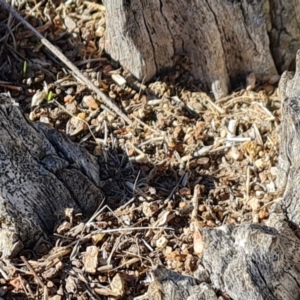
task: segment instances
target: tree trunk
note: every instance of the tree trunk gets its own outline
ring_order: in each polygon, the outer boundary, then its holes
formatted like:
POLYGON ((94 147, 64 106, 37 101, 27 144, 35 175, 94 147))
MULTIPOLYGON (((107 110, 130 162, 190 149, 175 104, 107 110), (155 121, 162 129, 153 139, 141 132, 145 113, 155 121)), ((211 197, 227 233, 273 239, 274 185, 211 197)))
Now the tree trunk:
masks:
POLYGON ((61 134, 54 129, 44 124, 28 122, 23 116, 17 106, 12 104, 10 99, 1 94, 0 99, 0 134, 1 138, 0 151, 0 251, 4 257, 13 256, 24 246, 31 246, 43 232, 52 232, 56 222, 65 215, 64 212, 66 208, 73 208, 77 211, 81 211, 88 216, 95 212, 103 199, 103 195, 98 185, 100 181, 100 169, 96 157, 91 156, 88 152, 79 145, 71 143, 61 134))
POLYGON ((297 50, 300 46, 300 1, 292 1, 269 0, 265 1, 194 0, 186 1, 170 0, 166 1, 156 0, 120 0, 110 1, 104 0, 107 14, 106 44, 105 48, 112 58, 118 62, 140 80, 149 80, 158 73, 171 68, 178 62, 178 56, 187 56, 190 61, 190 71, 194 78, 200 81, 204 89, 213 91, 216 99, 226 95, 231 86, 236 87, 248 74, 253 72, 258 80, 274 80, 274 76, 286 70, 292 61, 297 50))

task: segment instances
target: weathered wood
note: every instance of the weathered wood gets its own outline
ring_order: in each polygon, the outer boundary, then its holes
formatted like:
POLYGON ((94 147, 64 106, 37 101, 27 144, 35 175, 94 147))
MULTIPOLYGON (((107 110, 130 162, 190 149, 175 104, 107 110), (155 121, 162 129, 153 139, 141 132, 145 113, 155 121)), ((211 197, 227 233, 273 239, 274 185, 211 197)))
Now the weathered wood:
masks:
POLYGON ((217 99, 227 94, 230 85, 236 86, 252 71, 259 80, 271 77, 287 69, 300 45, 300 30, 298 16, 300 12, 300 1, 245 1, 202 0, 180 1, 175 0, 163 1, 152 0, 146 1, 135 0, 127 1, 120 0, 112 1, 103 0, 107 14, 106 44, 105 49, 111 56, 140 80, 150 80, 154 75, 174 66, 179 55, 189 56, 191 72, 195 79, 200 80, 205 89, 212 89, 217 99))
POLYGON ((179 299, 202 299, 200 285, 205 283, 214 291, 225 293, 233 299, 278 300, 296 300, 300 298, 300 240, 290 227, 291 223, 299 228, 300 219, 299 182, 300 178, 299 159, 300 131, 299 127, 300 115, 300 49, 296 58, 296 72, 294 76, 289 72, 283 74, 280 83, 280 91, 282 99, 282 114, 283 119, 280 132, 281 144, 279 164, 278 183, 281 187, 286 189, 281 204, 274 203, 270 210, 270 216, 266 225, 260 224, 225 225, 218 228, 207 228, 201 229, 203 251, 199 261, 199 268, 194 275, 198 280, 198 285, 186 277, 185 284, 181 284, 183 278, 178 278, 173 274, 160 267, 158 272, 153 272, 155 280, 152 284, 160 287, 161 299, 168 300, 174 299, 173 295, 180 295, 179 299))
POLYGON ((284 216, 281 212, 277 215, 274 211, 269 221, 270 227, 258 224, 244 224, 240 226, 234 226, 230 225, 221 227, 216 229, 208 229, 202 230, 204 248, 203 255, 200 260, 202 265, 210 275, 210 279, 213 287, 225 292, 233 299, 254 299, 258 300, 293 299, 299 299, 300 295, 300 291, 299 287, 300 281, 300 256, 299 251, 300 245, 300 241, 284 220, 284 216))
POLYGON ((157 266, 152 270, 152 274, 154 281, 150 285, 147 292, 149 300, 159 300, 163 299, 176 300, 216 300, 218 299, 215 292, 211 285, 205 282, 198 284, 194 277, 188 276, 184 276, 177 273, 173 271, 167 269, 162 266, 157 266))
POLYGON ((225 293, 233 299, 275 300, 280 299, 288 300, 299 299, 300 295, 300 241, 288 226, 280 207, 274 205, 274 210, 267 226, 259 224, 243 224, 239 226, 227 225, 214 229, 208 228, 201 230, 203 241, 203 253, 199 261, 199 267, 193 277, 183 277, 160 266, 157 271, 153 272, 155 280, 152 284, 148 293, 150 300, 156 299, 153 292, 154 287, 159 286, 164 300, 181 299, 217 299, 216 295, 217 291, 225 293), (204 298, 205 293, 209 293, 209 297, 204 298))
POLYGON ((283 118, 281 126, 280 139, 280 152, 278 168, 277 185, 282 188, 285 188, 285 191, 282 202, 283 208, 286 212, 289 220, 298 226, 300 225, 300 213, 299 196, 300 168, 299 162, 300 160, 300 154, 299 150, 300 144, 300 94, 300 51, 298 50, 296 58, 296 71, 294 75, 290 72, 285 72, 282 76, 279 84, 282 101, 282 112, 283 118))
POLYGON ((52 232, 55 224, 63 215, 66 208, 73 208, 77 211, 81 211, 86 215, 91 215, 97 208, 103 199, 103 195, 98 185, 100 181, 100 169, 96 157, 91 156, 84 148, 71 142, 65 137, 54 129, 42 123, 32 123, 26 120, 17 106, 13 104, 3 93, 0 98, 0 135, 1 139, 0 148, 0 251, 4 257, 14 255, 24 246, 29 246, 37 240, 39 236, 45 232, 52 232))

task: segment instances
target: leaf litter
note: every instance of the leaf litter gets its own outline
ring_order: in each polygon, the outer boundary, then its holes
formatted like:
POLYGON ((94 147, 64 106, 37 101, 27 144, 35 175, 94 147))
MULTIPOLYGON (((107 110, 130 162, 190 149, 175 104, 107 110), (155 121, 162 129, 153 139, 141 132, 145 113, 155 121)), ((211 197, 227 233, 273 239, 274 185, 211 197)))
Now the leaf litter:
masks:
POLYGON ((282 191, 276 188, 278 149, 277 131, 281 120, 280 111, 281 104, 275 78, 272 82, 256 82, 255 75, 250 74, 244 87, 224 98, 214 101, 212 96, 201 91, 201 86, 190 77, 188 70, 188 58, 178 57, 178 67, 174 73, 159 77, 152 83, 139 82, 106 55, 105 50, 105 10, 104 5, 87 1, 70 1, 64 3, 46 2, 15 1, 14 5, 26 20, 58 48, 88 78, 119 107, 124 111, 131 121, 130 126, 112 109, 98 102, 96 93, 88 89, 87 85, 65 68, 63 64, 36 39, 34 35, 4 10, 0 10, 0 20, 4 25, 0 27, 0 92, 9 91, 27 116, 33 121, 44 122, 66 134, 72 140, 82 144, 102 161, 101 187, 108 199, 88 221, 68 208, 52 236, 41 238, 32 249, 23 250, 16 259, 0 259, 0 297, 11 299, 149 299, 148 289, 159 293, 159 287, 155 287, 151 274, 154 266, 161 265, 185 275, 192 275, 197 266, 197 260, 202 251, 202 240, 196 228, 219 226, 223 224, 250 222, 264 223, 268 216, 268 208, 272 202, 280 200, 282 191))

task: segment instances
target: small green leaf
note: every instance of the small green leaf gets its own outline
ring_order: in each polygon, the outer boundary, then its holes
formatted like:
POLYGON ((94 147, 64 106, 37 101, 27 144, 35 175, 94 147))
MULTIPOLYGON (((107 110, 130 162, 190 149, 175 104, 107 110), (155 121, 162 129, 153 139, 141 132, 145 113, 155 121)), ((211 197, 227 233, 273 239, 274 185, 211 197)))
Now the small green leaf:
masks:
POLYGON ((50 90, 47 96, 47 101, 51 101, 53 98, 53 92, 51 91, 50 90))

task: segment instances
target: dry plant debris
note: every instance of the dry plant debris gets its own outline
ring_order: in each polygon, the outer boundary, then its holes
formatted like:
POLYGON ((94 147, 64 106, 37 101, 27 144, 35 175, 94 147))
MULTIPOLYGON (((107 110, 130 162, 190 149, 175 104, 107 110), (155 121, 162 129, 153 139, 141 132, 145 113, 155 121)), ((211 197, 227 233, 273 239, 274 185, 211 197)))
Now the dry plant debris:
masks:
POLYGON ((75 76, 26 29, 5 10, 0 9, 0 92, 9 91, 31 120, 47 123, 68 135, 70 139, 83 144, 90 152, 103 158, 103 188, 107 195, 107 205, 99 210, 87 221, 69 209, 53 235, 39 241, 32 250, 23 251, 16 260, 0 260, 0 298, 13 299, 147 299, 147 290, 151 279, 148 275, 153 266, 163 264, 179 273, 192 275, 195 270, 198 256, 201 251, 201 236, 197 235, 197 228, 207 226, 212 227, 227 223, 262 222, 268 218, 269 203, 279 200, 281 195, 275 184, 278 152, 277 129, 280 123, 280 98, 274 82, 256 82, 255 75, 250 74, 243 89, 217 101, 201 91, 200 86, 189 76, 186 58, 182 58, 176 71, 147 85, 134 80, 129 73, 110 60, 104 52, 105 38, 105 10, 104 5, 88 1, 68 1, 60 3, 53 1, 30 2, 16 0, 13 4, 27 21, 68 57, 93 84, 110 97, 132 120, 132 125, 126 125, 118 115, 97 101, 97 95, 75 76))

